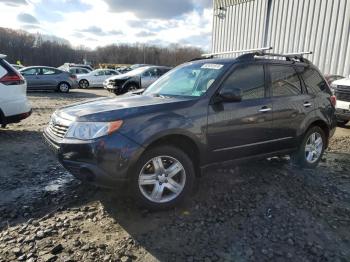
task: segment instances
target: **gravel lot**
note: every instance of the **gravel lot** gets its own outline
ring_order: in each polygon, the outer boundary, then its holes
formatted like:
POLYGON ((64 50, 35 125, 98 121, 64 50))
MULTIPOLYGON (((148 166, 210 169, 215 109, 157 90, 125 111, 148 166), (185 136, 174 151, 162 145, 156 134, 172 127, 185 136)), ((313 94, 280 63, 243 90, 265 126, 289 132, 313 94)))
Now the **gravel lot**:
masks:
POLYGON ((63 169, 42 141, 41 131, 48 121, 51 114, 57 107, 83 100, 108 95, 104 90, 75 90, 69 94, 47 93, 29 93, 34 111, 33 115, 27 120, 0 130, 0 261, 200 261, 350 261, 350 126, 338 130, 317 170, 301 170, 292 165, 288 159, 272 159, 209 171, 201 178, 199 187, 188 202, 173 210, 154 213, 134 207, 126 189, 120 188, 110 191, 82 184, 63 169))

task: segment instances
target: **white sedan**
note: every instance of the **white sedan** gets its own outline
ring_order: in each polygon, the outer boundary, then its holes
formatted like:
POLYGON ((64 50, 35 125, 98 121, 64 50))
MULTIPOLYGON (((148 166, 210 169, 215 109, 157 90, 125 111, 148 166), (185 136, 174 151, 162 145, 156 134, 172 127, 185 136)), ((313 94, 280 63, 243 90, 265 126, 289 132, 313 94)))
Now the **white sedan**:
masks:
POLYGON ((96 87, 103 87, 103 82, 107 79, 114 75, 118 75, 120 74, 118 71, 110 69, 99 69, 95 70, 90 72, 91 73, 77 75, 77 78, 79 85, 80 88, 88 88, 89 86, 96 87))

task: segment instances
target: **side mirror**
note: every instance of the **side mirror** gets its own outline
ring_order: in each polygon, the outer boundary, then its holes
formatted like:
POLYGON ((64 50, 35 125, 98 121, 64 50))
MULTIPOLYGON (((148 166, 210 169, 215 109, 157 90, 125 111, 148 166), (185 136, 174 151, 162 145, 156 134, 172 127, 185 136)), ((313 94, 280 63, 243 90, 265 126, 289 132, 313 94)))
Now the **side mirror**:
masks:
POLYGON ((218 97, 219 95, 219 99, 223 102, 241 102, 242 100, 242 90, 238 88, 232 88, 234 89, 230 89, 222 90, 220 91, 218 97))

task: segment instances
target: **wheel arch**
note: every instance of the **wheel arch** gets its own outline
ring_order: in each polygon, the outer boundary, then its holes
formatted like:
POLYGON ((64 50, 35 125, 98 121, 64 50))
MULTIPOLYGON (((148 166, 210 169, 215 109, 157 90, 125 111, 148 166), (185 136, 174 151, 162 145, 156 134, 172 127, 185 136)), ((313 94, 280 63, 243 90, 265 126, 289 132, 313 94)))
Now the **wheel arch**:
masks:
POLYGON ((178 133, 172 134, 165 134, 161 136, 154 138, 148 142, 140 153, 137 159, 145 152, 149 149, 155 147, 162 145, 170 145, 180 149, 186 153, 190 158, 193 162, 193 164, 196 174, 196 176, 200 176, 201 172, 200 169, 201 157, 200 148, 193 138, 187 135, 178 133))
POLYGON ((304 132, 304 134, 311 128, 315 126, 317 126, 321 128, 324 132, 326 137, 326 143, 325 148, 327 148, 329 143, 330 131, 330 129, 327 123, 324 121, 320 119, 316 120, 315 120, 309 124, 307 129, 304 132))

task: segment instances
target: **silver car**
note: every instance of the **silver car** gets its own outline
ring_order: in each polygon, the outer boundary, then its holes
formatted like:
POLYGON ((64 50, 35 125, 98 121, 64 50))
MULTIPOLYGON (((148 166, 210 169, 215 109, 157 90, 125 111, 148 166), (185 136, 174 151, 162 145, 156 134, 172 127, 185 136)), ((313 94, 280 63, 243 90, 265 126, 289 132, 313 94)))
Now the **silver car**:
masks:
POLYGON ((68 93, 71 88, 77 88, 78 85, 76 76, 68 72, 57 69, 57 68, 41 66, 33 66, 31 67, 27 67, 20 70, 20 73, 23 75, 27 82, 27 90, 33 91, 34 90, 53 90, 58 91, 64 93, 68 93))

